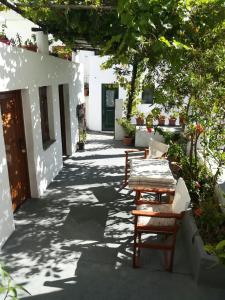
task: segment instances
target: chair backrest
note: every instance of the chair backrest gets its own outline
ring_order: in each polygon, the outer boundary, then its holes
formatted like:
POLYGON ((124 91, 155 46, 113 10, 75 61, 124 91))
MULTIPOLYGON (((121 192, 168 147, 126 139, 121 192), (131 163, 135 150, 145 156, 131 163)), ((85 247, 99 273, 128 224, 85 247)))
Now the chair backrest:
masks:
POLYGON ((147 158, 156 158, 154 157, 158 158, 162 157, 165 153, 166 154, 169 148, 169 145, 162 143, 153 139, 150 139, 149 148, 149 157, 147 158))
POLYGON ((172 205, 172 211, 175 213, 180 213, 187 210, 191 200, 188 190, 184 181, 183 178, 179 178, 176 186, 175 191, 174 199, 172 205))

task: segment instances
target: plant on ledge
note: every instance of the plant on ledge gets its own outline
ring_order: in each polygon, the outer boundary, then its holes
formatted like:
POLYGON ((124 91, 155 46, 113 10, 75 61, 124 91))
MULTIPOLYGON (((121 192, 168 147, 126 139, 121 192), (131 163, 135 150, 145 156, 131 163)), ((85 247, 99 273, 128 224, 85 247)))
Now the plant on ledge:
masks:
POLYGON ((143 125, 144 125, 144 117, 145 117, 143 112, 140 112, 138 111, 135 116, 136 120, 136 124, 140 126, 143 125))
POLYGON ((10 45, 10 41, 7 37, 5 33, 5 31, 6 25, 4 24, 3 23, 1 27, 0 38, 0 42, 4 43, 5 44, 10 45))
POLYGON ((27 50, 34 51, 32 52, 37 52, 37 48, 36 37, 34 33, 31 37, 31 39, 27 39, 21 47, 27 50))
POLYGON ((52 53, 50 53, 54 56, 68 60, 70 60, 71 62, 72 56, 72 49, 68 47, 64 46, 53 46, 52 49, 52 53))

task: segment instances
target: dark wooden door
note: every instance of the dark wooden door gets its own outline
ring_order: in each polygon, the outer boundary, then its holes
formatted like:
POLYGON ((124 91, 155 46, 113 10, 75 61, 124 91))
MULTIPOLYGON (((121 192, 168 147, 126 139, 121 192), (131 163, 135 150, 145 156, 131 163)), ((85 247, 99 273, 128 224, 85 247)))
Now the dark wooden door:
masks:
POLYGON ((27 158, 25 136, 24 127, 22 106, 21 95, 20 91, 13 91, 15 92, 0 93, 0 98, 1 114, 3 126, 3 130, 7 160, 9 179, 12 199, 13 211, 25 200, 30 197, 30 188, 29 179, 27 158))
POLYGON ((59 96, 60 114, 61 132, 62 147, 62 151, 63 155, 67 155, 66 144, 66 132, 65 119, 65 115, 64 98, 64 94, 63 85, 59 85, 59 96))
POLYGON ((112 131, 114 130, 115 116, 115 99, 118 99, 118 87, 117 85, 109 84, 103 84, 102 87, 102 130, 108 131, 112 131))

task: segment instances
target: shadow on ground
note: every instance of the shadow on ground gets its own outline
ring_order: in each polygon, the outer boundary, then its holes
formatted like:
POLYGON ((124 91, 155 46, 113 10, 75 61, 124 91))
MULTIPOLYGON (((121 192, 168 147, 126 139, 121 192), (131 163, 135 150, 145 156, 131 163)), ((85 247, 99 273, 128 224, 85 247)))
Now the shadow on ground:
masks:
POLYGON ((27 297, 23 295, 23 299, 81 299, 164 299, 223 299, 225 295, 223 291, 196 286, 190 276, 189 264, 183 247, 182 238, 178 235, 173 274, 165 272, 163 266, 163 253, 149 250, 142 253, 142 269, 131 269, 133 224, 130 212, 133 207, 133 195, 127 190, 122 190, 119 194, 118 187, 121 182, 124 168, 124 150, 122 145, 114 142, 111 135, 91 134, 85 151, 65 160, 63 169, 48 188, 46 193, 41 199, 29 199, 15 215, 16 229, 2 250, 2 259, 12 274, 15 281, 26 287, 33 296, 27 297))

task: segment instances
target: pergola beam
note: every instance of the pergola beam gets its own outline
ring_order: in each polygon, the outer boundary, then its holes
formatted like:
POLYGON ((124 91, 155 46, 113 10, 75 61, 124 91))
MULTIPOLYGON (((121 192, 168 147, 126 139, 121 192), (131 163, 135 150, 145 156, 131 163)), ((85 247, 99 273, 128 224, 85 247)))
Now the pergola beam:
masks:
POLYGON ((11 9, 12 9, 20 13, 22 12, 22 8, 33 7, 40 8, 44 7, 49 8, 60 9, 69 10, 67 9, 74 10, 84 10, 109 11, 115 10, 116 8, 115 6, 103 5, 93 5, 73 4, 57 4, 53 3, 50 1, 45 4, 37 4, 31 3, 27 4, 18 2, 16 4, 12 4, 10 1, 4 0, 0 0, 0 2, 11 9))

